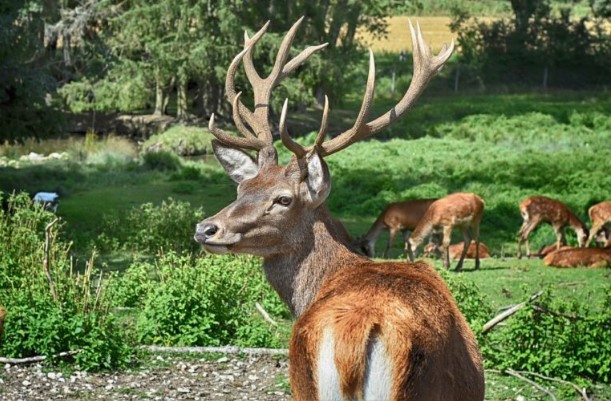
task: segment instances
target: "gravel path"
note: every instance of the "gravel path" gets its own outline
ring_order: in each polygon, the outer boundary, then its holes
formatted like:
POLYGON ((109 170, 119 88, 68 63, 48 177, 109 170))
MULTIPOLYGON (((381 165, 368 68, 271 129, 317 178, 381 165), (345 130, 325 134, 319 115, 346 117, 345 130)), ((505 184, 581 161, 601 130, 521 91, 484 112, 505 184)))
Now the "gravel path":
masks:
POLYGON ((118 373, 91 373, 76 371, 64 374, 56 368, 43 367, 39 364, 26 365, 0 366, 0 401, 58 400, 207 400, 246 400, 269 401, 290 401, 288 385, 288 361, 286 356, 219 356, 211 359, 210 356, 164 355, 151 355, 143 367, 118 373))

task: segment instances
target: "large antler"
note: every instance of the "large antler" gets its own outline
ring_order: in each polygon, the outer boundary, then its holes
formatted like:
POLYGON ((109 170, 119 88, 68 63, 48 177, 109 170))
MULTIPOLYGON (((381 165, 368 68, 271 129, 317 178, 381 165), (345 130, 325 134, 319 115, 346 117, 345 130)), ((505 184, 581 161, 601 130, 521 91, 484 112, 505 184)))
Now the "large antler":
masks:
MULTIPOLYGON (((430 48, 424 40, 419 24, 414 28, 410 20, 409 22, 412 40, 414 71, 410 85, 400 102, 383 115, 370 122, 366 122, 372 104, 375 85, 375 64, 373 54, 370 49, 370 56, 369 71, 365 93, 361 108, 353 127, 330 140, 323 143, 325 132, 320 131, 315 144, 306 149, 287 136, 284 118, 281 118, 280 130, 283 144, 299 157, 306 154, 316 147, 320 155, 324 157, 340 151, 358 140, 374 134, 389 126, 411 109, 431 78, 440 70, 450 57, 454 49, 453 40, 448 48, 445 44, 437 56, 432 56, 430 48)), ((323 118, 323 125, 326 131, 326 114, 328 110, 325 103, 325 114, 323 118)), ((283 117, 286 113, 286 101, 283 110, 283 117)))
POLYGON ((210 119, 209 128, 216 138, 227 145, 240 148, 260 151, 265 148, 272 146, 273 139, 269 119, 269 112, 271 92, 283 79, 305 61, 316 51, 325 47, 327 43, 316 46, 309 46, 294 58, 287 62, 290 49, 296 33, 303 20, 303 16, 293 25, 282 41, 272 70, 267 78, 261 78, 254 67, 252 56, 252 49, 265 33, 269 25, 269 21, 250 39, 245 31, 244 49, 234 58, 227 71, 225 87, 227 96, 233 107, 233 118, 237 128, 244 137, 236 137, 216 127, 213 114, 210 119), (242 60, 244 63, 245 72, 254 92, 254 112, 248 109, 240 100, 241 92, 237 92, 235 88, 235 75, 242 60))

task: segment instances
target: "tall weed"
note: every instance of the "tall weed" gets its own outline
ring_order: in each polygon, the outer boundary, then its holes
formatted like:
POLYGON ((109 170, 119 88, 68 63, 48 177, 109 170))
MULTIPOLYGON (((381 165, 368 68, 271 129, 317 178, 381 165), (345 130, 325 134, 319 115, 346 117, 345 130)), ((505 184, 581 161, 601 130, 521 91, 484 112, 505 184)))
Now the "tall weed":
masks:
POLYGON ((8 201, 8 212, 0 211, 0 240, 4 246, 0 256, 0 303, 7 311, 4 333, 0 341, 0 354, 15 357, 28 357, 38 355, 52 356, 60 352, 69 351, 77 352, 73 357, 82 369, 99 369, 116 368, 127 364, 132 353, 126 333, 120 329, 117 321, 109 311, 111 301, 104 290, 106 282, 101 274, 96 274, 93 257, 84 273, 76 272, 69 254, 69 245, 61 240, 61 222, 54 224, 55 216, 32 203, 26 193, 10 197, 8 201))

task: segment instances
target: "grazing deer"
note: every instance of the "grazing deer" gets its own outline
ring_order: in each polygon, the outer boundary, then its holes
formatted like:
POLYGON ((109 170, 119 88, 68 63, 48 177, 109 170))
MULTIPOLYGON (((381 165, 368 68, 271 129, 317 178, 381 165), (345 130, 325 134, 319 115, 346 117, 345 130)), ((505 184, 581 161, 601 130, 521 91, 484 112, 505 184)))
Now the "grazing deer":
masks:
POLYGON ((546 255, 543 261, 546 266, 550 266, 563 268, 572 267, 590 267, 594 268, 611 267, 611 248, 582 248, 564 247, 546 255))
POLYGON ((410 232, 414 229, 428 208, 436 199, 417 199, 391 203, 383 210, 369 230, 359 241, 360 247, 367 257, 375 257, 375 246, 378 236, 385 230, 389 230, 389 235, 388 242, 382 257, 386 258, 397 234, 401 231, 404 235, 405 246, 410 232))
MULTIPOLYGON (((465 243, 470 243, 473 238, 475 242, 475 269, 479 269, 480 265, 479 256, 479 226, 484 208, 484 201, 473 193, 455 193, 435 201, 427 210, 408 240, 407 253, 410 261, 414 262, 414 254, 425 238, 432 235, 432 240, 438 244, 443 260, 444 267, 448 270, 450 265, 449 256, 449 247, 451 239, 452 230, 456 227, 460 228, 463 233, 465 243)), ((464 247, 455 270, 461 271, 467 248, 464 247)))
MULTIPOLYGON (((485 244, 480 242, 479 245, 479 249, 477 249, 475 244, 472 240, 468 247, 465 255, 465 259, 475 259, 477 254, 480 259, 491 258, 489 250, 485 244)), ((449 245, 448 250, 450 260, 453 261, 458 260, 464 249, 464 242, 460 242, 458 243, 449 245)), ((423 256, 429 257, 436 253, 441 253, 438 244, 430 243, 425 246, 423 256)))
POLYGON ((603 242, 605 247, 611 246, 611 201, 606 201, 594 205, 589 208, 588 212, 592 225, 590 230, 590 234, 588 238, 585 246, 588 247, 591 241, 596 237, 596 242, 603 242))
POLYGON ((552 225, 557 237, 556 245, 557 249, 562 245, 566 245, 566 241, 564 233, 564 228, 568 226, 572 227, 577 234, 579 246, 583 247, 588 237, 588 230, 584 223, 565 205, 560 201, 543 196, 530 196, 523 201, 519 206, 523 221, 519 234, 518 243, 517 257, 521 259, 521 247, 523 240, 526 245, 527 257, 531 257, 531 253, 528 240, 529 234, 542 222, 546 222, 552 225))
POLYGON ((353 127, 325 142, 329 106, 325 100, 320 131, 313 146, 305 148, 289 136, 286 127, 287 101, 282 110, 279 127, 282 144, 294 154, 286 166, 279 166, 273 142, 269 113, 271 90, 311 54, 325 46, 308 47, 287 63, 291 43, 302 20, 298 20, 285 36, 269 76, 261 79, 253 64, 252 50, 267 28, 267 24, 251 38, 246 35, 244 48, 230 64, 226 79, 226 93, 233 106, 233 119, 242 136, 234 136, 216 127, 212 115, 209 127, 216 139, 213 143, 214 153, 230 177, 238 183, 237 199, 215 215, 197 223, 195 238, 208 251, 214 253, 245 253, 262 256, 265 276, 297 319, 292 332, 289 350, 292 396, 295 401, 360 400, 425 401, 442 400, 451 401, 484 400, 484 384, 482 362, 475 338, 446 286, 435 270, 425 263, 377 263, 352 252, 340 239, 325 202, 331 190, 330 174, 325 158, 387 127, 410 110, 430 79, 447 61, 453 50, 453 45, 433 57, 419 30, 410 25, 414 52, 414 72, 410 86, 398 104, 378 118, 368 121, 374 91, 375 71, 372 51, 364 100, 353 127), (254 112, 244 106, 235 87, 235 73, 242 60, 248 78, 254 89, 254 112), (245 150, 256 151, 256 161, 245 150))

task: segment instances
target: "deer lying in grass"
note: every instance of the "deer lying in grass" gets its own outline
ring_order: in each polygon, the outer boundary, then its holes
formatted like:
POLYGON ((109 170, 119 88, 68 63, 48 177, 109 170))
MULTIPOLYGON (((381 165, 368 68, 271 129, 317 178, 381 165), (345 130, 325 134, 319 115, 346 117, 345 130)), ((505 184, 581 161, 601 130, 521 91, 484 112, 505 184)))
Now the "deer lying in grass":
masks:
MULTIPOLYGON (((489 250, 485 244, 480 242, 479 245, 479 249, 476 248, 476 244, 472 241, 471 241, 465 254, 465 259, 475 259, 477 255, 480 259, 491 258, 489 250)), ((449 245, 448 250, 450 260, 453 261, 458 260, 464 249, 464 242, 461 242, 449 245)), ((441 252, 438 244, 431 242, 425 246, 423 256, 430 257, 435 254, 440 255, 441 252)))
POLYGON ((596 242, 603 242, 605 247, 611 247, 611 201, 606 201, 596 204, 589 208, 588 213, 592 224, 591 226, 590 233, 585 246, 588 247, 591 241, 596 238, 596 242))
POLYGON ((482 362, 475 338, 444 282, 430 266, 424 263, 377 263, 354 253, 341 241, 325 203, 331 189, 330 173, 324 158, 342 150, 358 140, 379 132, 410 110, 428 82, 450 57, 453 47, 443 49, 438 56, 432 56, 419 28, 411 27, 414 55, 414 74, 409 88, 397 105, 378 118, 368 121, 374 91, 375 69, 371 51, 369 73, 363 102, 353 127, 325 142, 329 107, 325 101, 321 128, 313 146, 305 148, 290 137, 286 129, 287 101, 282 110, 279 129, 282 142, 294 155, 286 166, 279 166, 269 116, 271 90, 311 54, 325 46, 308 47, 287 63, 292 40, 302 20, 290 29, 281 44, 275 63, 268 78, 261 78, 253 65, 252 50, 267 28, 267 24, 251 38, 246 35, 244 50, 235 57, 227 72, 226 91, 233 108, 233 119, 242 137, 234 136, 216 127, 212 116, 209 127, 215 138, 213 148, 216 156, 231 178, 238 183, 237 199, 218 213, 197 224, 195 238, 208 251, 214 253, 245 253, 262 256, 265 276, 297 319, 291 337, 289 350, 292 396, 295 401, 359 400, 426 401, 465 401, 484 400, 484 384, 482 362), (247 77, 254 89, 254 112, 243 105, 235 88, 235 73, 242 60, 247 77), (257 152, 256 161, 245 150, 257 152))
POLYGON ((534 256, 538 256, 539 258, 543 258, 549 254, 558 250, 568 249, 572 249, 572 247, 565 245, 561 245, 559 248, 556 243, 553 244, 541 247, 537 254, 534 256))
POLYGON ((546 266, 550 266, 563 268, 574 267, 590 267, 594 268, 611 267, 611 248, 579 248, 568 247, 557 250, 546 255, 543 261, 546 266))
POLYGON ((420 220, 428 208, 436 199, 417 199, 391 203, 383 210, 369 230, 359 241, 359 246, 367 257, 375 257, 375 246, 378 236, 385 230, 389 230, 389 236, 388 241, 382 257, 386 258, 396 236, 399 232, 403 232, 405 245, 405 249, 407 249, 407 241, 410 232, 414 230, 420 220))
POLYGON ((565 205, 560 201, 543 196, 530 196, 523 201, 519 206, 523 221, 519 234, 517 256, 520 259, 522 255, 521 250, 522 241, 526 244, 527 257, 531 257, 531 253, 528 240, 530 234, 541 222, 546 222, 552 225, 557 237, 556 247, 558 248, 562 245, 566 245, 566 239, 564 233, 565 227, 570 226, 577 234, 579 246, 583 247, 588 237, 588 229, 582 221, 565 205))
MULTIPOLYGON (((432 235, 433 242, 438 242, 443 261, 444 268, 449 269, 449 248, 452 230, 459 227, 463 233, 465 243, 470 243, 472 238, 475 240, 475 269, 479 269, 480 265, 479 256, 479 225, 484 211, 484 201, 473 193, 455 193, 435 201, 429 208, 416 227, 408 240, 407 254, 410 261, 414 262, 414 254, 425 238, 432 235)), ((463 251, 455 269, 457 271, 461 271, 467 249, 463 247, 463 251)))

